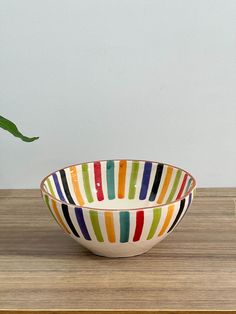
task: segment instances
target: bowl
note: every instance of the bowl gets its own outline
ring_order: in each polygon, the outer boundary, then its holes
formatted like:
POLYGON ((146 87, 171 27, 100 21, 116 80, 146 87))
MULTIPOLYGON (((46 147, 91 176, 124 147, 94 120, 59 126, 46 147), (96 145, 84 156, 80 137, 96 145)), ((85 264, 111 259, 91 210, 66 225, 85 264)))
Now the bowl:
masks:
POLYGON ((52 215, 64 232, 95 254, 108 257, 125 257, 138 255, 148 251, 156 244, 161 241, 174 230, 183 218, 191 204, 196 186, 196 182, 192 175, 180 168, 160 162, 140 160, 107 160, 88 162, 69 166, 54 172, 45 177, 41 183, 41 194, 52 215))

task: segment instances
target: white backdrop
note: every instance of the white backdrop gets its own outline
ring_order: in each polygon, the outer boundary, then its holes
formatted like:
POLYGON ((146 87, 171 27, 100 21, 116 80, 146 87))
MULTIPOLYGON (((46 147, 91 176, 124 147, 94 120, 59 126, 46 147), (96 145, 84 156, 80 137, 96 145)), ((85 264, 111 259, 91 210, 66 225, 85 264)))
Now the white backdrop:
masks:
POLYGON ((199 186, 236 186, 236 1, 181 0, 53 0, 0 0, 0 114, 13 120, 27 136, 40 136, 40 140, 31 144, 25 143, 0 130, 0 188, 37 188, 41 179, 51 171, 70 164, 90 160, 116 158, 128 158, 158 160, 174 164, 184 168, 196 176, 199 186))

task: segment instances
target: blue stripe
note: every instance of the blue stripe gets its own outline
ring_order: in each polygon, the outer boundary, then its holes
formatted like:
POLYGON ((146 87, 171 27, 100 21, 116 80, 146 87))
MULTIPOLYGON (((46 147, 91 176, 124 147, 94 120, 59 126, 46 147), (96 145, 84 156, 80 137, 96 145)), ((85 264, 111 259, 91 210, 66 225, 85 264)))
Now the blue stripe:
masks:
POLYGON ((143 175, 142 181, 140 194, 139 197, 140 200, 144 200, 146 197, 148 189, 150 178, 151 171, 152 165, 152 163, 150 162, 145 162, 144 170, 143 175))
POLYGON ((91 240, 89 233, 86 226, 83 214, 82 208, 75 208, 75 212, 78 223, 80 228, 83 235, 86 240, 91 240))
POLYGON ((53 177, 57 192, 59 196, 60 200, 65 201, 65 199, 62 193, 58 179, 56 173, 53 173, 53 177))

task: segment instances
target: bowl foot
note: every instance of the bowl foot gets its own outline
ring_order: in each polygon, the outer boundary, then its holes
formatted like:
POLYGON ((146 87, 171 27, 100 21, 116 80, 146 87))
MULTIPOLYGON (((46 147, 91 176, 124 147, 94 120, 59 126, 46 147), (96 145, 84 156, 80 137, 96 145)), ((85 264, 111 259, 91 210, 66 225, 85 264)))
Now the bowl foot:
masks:
POLYGON ((145 250, 141 252, 135 253, 119 254, 111 254, 107 253, 107 254, 105 253, 103 254, 99 252, 95 251, 90 251, 94 254, 98 256, 110 258, 123 258, 132 257, 144 254, 150 250, 150 249, 146 250, 145 250))
POLYGON ((124 250, 114 250, 114 249, 110 251, 108 250, 102 250, 90 249, 89 247, 89 251, 98 256, 101 256, 111 258, 120 258, 131 257, 141 255, 149 251, 153 246, 147 248, 146 245, 143 249, 142 247, 137 247, 135 250, 128 247, 123 249, 124 250))

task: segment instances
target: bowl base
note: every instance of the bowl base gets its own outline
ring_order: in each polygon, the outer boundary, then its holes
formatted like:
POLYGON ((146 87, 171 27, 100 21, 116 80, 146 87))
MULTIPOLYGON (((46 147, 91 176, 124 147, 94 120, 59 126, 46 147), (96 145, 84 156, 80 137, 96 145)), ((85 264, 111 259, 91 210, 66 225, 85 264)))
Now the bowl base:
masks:
POLYGON ((88 243, 88 241, 78 241, 81 245, 87 248, 88 250, 96 255, 106 257, 113 258, 130 257, 140 255, 145 253, 150 250, 153 246, 159 242, 161 242, 156 240, 158 239, 153 239, 153 241, 141 241, 137 243, 130 242, 126 243, 114 244, 101 243, 94 245, 94 243, 88 243))
POLYGON ((90 251, 94 254, 98 256, 110 258, 123 258, 132 257, 144 254, 150 250, 152 248, 146 249, 139 252, 134 252, 136 253, 132 252, 123 254, 125 253, 103 253, 96 251, 90 251))

